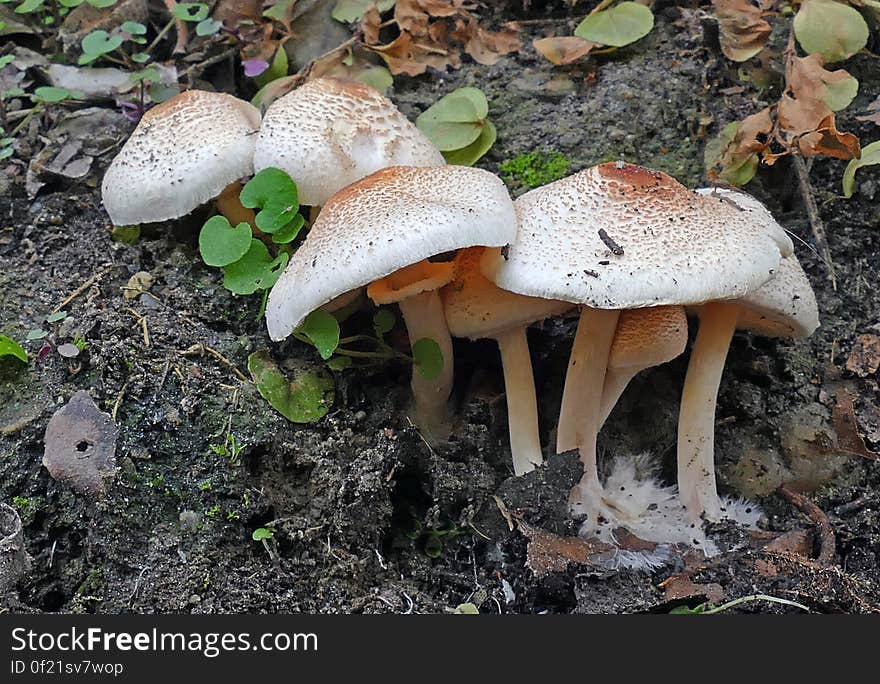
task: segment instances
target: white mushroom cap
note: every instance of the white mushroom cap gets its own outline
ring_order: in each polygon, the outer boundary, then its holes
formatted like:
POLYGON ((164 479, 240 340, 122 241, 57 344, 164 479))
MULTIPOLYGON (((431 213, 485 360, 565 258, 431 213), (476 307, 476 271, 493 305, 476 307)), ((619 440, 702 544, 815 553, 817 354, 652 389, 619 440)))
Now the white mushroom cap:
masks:
POLYGON ((333 195, 326 203, 304 242, 292 256, 286 269, 270 293, 266 313, 267 326, 272 340, 284 339, 314 310, 341 294, 370 283, 429 257, 462 248, 480 245, 501 246, 513 241, 516 231, 516 219, 513 204, 502 181, 488 171, 460 166, 393 167, 379 171, 333 195))
POLYGON ((460 251, 455 260, 455 279, 441 290, 446 320, 451 334, 456 337, 475 339, 491 338, 507 330, 531 324, 564 313, 572 308, 572 303, 519 295, 500 288, 483 276, 478 267, 486 249, 478 247, 460 251))
POLYGON ((515 203, 520 224, 516 242, 510 246, 506 260, 500 256, 482 266, 485 274, 501 287, 522 294, 569 301, 604 309, 636 308, 669 304, 684 304, 742 297, 771 278, 782 257, 792 253, 792 243, 783 230, 764 214, 695 193, 663 173, 620 162, 604 163, 524 194, 515 203))
POLYGON ((443 156, 421 131, 400 112, 392 102, 373 89, 359 82, 330 78, 319 78, 308 82, 272 103, 266 112, 255 150, 255 170, 276 166, 287 172, 297 184, 300 202, 305 205, 321 206, 338 190, 380 169, 391 166, 436 166, 446 164, 443 156))
MULTIPOLYGON (((780 261, 772 279, 737 302, 742 307, 737 324, 737 328, 750 330, 758 334, 770 337, 808 337, 819 325, 818 308, 814 292, 795 255, 790 255, 780 261)), ((721 188, 703 188, 696 191, 702 195, 719 197, 754 212, 762 212, 769 220, 773 220, 771 213, 759 200, 745 193, 721 188)))
POLYGON ((220 194, 228 184, 253 172, 253 150, 260 119, 259 111, 248 103, 228 94, 191 90, 174 97, 147 112, 108 169, 102 182, 102 196, 105 207, 114 225, 127 225, 161 221, 181 217, 220 194))

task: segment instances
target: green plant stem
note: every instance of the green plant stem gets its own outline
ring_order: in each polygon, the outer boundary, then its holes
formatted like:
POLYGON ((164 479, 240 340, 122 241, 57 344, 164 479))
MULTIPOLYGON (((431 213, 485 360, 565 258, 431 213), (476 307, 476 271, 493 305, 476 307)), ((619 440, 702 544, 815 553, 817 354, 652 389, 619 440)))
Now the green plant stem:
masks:
POLYGON ((27 125, 33 116, 40 111, 42 111, 43 107, 42 103, 32 107, 28 113, 25 117, 10 133, 10 137, 16 137, 27 125))
POLYGON ((173 17, 160 31, 154 39, 144 51, 150 54, 160 40, 167 34, 170 29, 174 26, 175 20, 173 17))
POLYGON ((720 613, 741 604, 757 600, 761 600, 788 606, 799 608, 807 612, 810 612, 808 607, 796 602, 768 595, 758 594, 743 596, 716 607, 706 609, 702 614, 707 615, 720 613))

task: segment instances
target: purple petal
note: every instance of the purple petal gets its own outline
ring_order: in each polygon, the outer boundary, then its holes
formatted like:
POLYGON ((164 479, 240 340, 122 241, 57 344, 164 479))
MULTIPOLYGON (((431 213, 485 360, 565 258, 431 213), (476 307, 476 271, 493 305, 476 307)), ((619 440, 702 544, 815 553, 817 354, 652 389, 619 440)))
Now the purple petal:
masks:
POLYGON ((269 68, 269 64, 267 61, 260 59, 250 59, 242 62, 243 71, 245 76, 251 78, 255 77, 263 73, 269 68))

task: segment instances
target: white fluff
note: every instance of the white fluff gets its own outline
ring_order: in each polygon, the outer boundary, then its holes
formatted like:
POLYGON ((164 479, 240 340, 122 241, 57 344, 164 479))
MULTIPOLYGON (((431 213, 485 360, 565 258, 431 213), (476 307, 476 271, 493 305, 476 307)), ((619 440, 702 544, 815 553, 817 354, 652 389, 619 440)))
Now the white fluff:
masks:
MULTIPOLYGON (((637 567, 641 569, 651 569, 661 566, 671 558, 667 545, 682 544, 701 550, 707 557, 717 554, 720 549, 708 538, 701 524, 693 522, 680 502, 676 487, 664 485, 658 478, 658 466, 648 453, 632 457, 615 458, 605 483, 603 496, 589 512, 579 532, 582 537, 597 537, 603 542, 615 544, 614 530, 623 526, 640 539, 661 544, 653 553, 619 550, 618 567, 637 567)), ((754 528, 763 512, 757 504, 739 499, 723 499, 722 504, 724 517, 748 528, 754 528)))

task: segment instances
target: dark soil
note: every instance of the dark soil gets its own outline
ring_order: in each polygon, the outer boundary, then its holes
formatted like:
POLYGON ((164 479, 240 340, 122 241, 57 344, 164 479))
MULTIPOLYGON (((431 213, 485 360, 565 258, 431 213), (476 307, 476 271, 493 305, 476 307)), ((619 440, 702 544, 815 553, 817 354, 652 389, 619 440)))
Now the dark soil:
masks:
MULTIPOLYGON (((863 168, 853 199, 839 197, 844 162, 817 159, 810 173, 838 275, 836 291, 814 250, 809 222, 787 159, 760 173, 747 189, 766 203, 795 238, 796 251, 818 295, 822 326, 809 340, 791 342, 736 335, 719 395, 716 460, 722 492, 758 498, 766 513, 766 532, 810 531, 805 551, 764 549, 763 542, 721 526, 717 532, 726 552, 704 563, 673 564, 651 574, 576 566, 538 578, 526 565, 526 538, 506 522, 495 499, 533 525, 558 534, 574 533, 563 502, 580 469, 574 455, 552 457, 547 467, 518 480, 511 478, 498 351, 490 344, 457 344, 456 433, 446 445, 430 450, 405 418, 408 367, 396 364, 338 373, 335 405, 329 415, 312 425, 293 425, 269 408, 254 389, 209 352, 184 353, 196 344, 216 350, 244 372, 248 353, 266 347, 287 364, 320 366, 315 351, 295 341, 272 346, 258 317, 259 297, 236 298, 222 288, 220 271, 202 265, 195 247, 197 221, 150 226, 133 247, 113 241, 95 184, 55 185, 28 201, 19 178, 0 179, 0 331, 22 341, 31 328, 50 327, 53 345, 84 337, 86 350, 72 361, 52 352, 28 365, 0 360, 0 500, 20 510, 32 572, 1 600, 6 610, 17 612, 443 612, 469 600, 486 612, 667 612, 676 605, 761 593, 798 601, 819 612, 880 611, 880 463, 852 452, 837 405, 844 387, 855 400, 855 420, 869 447, 880 450, 877 376, 858 378, 843 368, 858 334, 877 333, 880 322, 880 171, 863 168), (51 414, 82 388, 119 423, 118 477, 104 498, 93 500, 52 479, 42 464, 44 431, 51 414), (819 540, 812 523, 774 491, 785 482, 802 489, 828 516, 838 545, 833 564, 818 563, 819 540), (122 287, 139 270, 153 275, 152 295, 124 300, 122 287), (704 589, 675 594, 658 585, 685 570, 704 589), (68 320, 48 327, 44 317, 80 286, 101 275, 66 306, 68 320), (211 451, 230 433, 244 449, 234 461, 211 451), (274 520, 275 537, 266 548, 250 535, 274 520)), ((532 150, 557 151, 570 160, 572 171, 618 157, 667 171, 691 187, 706 183, 701 155, 706 137, 777 97, 738 79, 736 66, 719 55, 715 25, 698 9, 659 3, 656 27, 645 40, 585 66, 555 69, 533 51, 530 38, 571 31, 574 21, 526 25, 523 51, 488 68, 468 61, 458 71, 396 80, 391 96, 410 118, 454 88, 474 84, 487 94, 499 141, 480 165, 496 172, 503 161, 532 150)), ((606 457, 650 451, 672 479, 678 399, 688 355, 636 378, 601 435, 600 450, 606 457)), ((557 412, 573 323, 559 320, 531 333, 545 444, 557 412)), ((857 100, 837 122, 869 143, 880 129, 851 117, 880 94, 877 60, 860 55, 846 65, 862 84, 857 100)), ((499 20, 566 15, 561 6, 525 15, 517 2, 497 10, 499 20)), ((739 610, 785 612, 792 608, 754 601, 739 610)), ((32 358, 44 342, 27 343, 32 358)))

